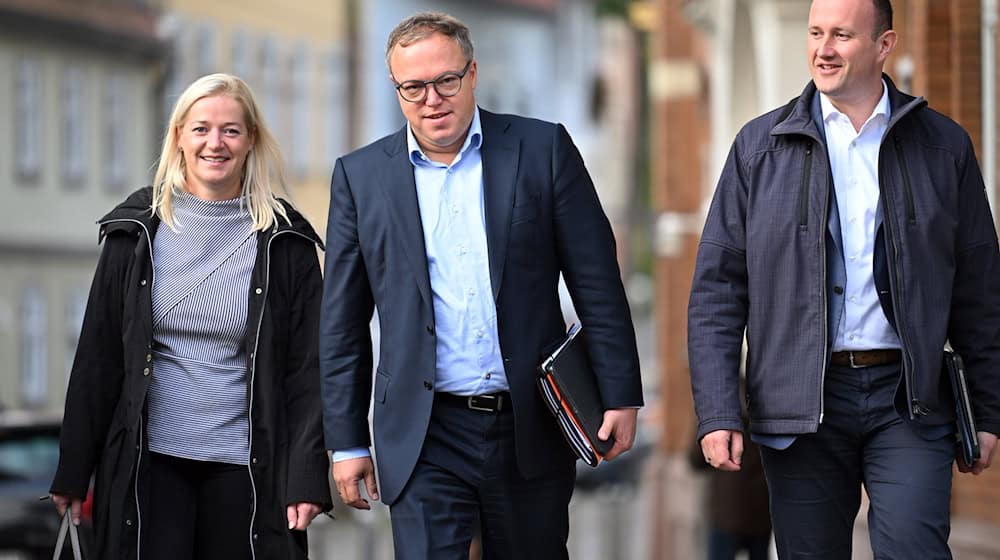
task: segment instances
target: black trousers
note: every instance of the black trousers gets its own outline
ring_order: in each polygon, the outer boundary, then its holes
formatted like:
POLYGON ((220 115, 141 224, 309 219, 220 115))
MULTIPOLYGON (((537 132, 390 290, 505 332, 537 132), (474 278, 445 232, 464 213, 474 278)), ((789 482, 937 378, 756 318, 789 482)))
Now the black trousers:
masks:
POLYGON ((400 496, 390 509, 396 560, 468 560, 471 540, 478 524, 481 529, 484 560, 556 560, 568 558, 566 545, 569 529, 568 508, 575 480, 575 463, 569 460, 537 478, 525 479, 518 470, 514 446, 514 419, 509 407, 499 412, 475 411, 455 402, 437 398, 434 404, 427 435, 415 470, 400 496))
POLYGON ((247 466, 184 459, 151 452, 149 471, 150 499, 142 518, 142 559, 147 560, 163 560, 192 559, 247 560, 250 556, 250 522, 252 506, 252 490, 247 466))
POLYGON ((875 560, 940 560, 952 558, 947 542, 950 528, 950 501, 954 452, 954 429, 950 426, 919 426, 901 418, 892 404, 901 373, 898 364, 854 369, 832 366, 825 375, 825 417, 817 433, 799 436, 786 451, 761 446, 761 454, 770 493, 772 518, 778 554, 783 560, 796 559, 850 560, 853 524, 860 507, 862 485, 870 498, 868 525, 875 560))

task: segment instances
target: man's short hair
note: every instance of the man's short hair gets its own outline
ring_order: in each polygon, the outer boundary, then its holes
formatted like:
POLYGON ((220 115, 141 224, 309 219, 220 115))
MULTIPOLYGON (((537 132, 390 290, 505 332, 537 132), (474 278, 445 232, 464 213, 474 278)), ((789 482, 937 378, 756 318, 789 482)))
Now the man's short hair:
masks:
POLYGON ((389 62, 392 51, 397 46, 406 47, 414 43, 437 33, 456 41, 459 45, 467 61, 473 60, 474 52, 469 29, 463 22, 452 16, 441 12, 420 12, 400 22, 389 35, 386 47, 385 58, 387 66, 391 70, 389 62))
POLYGON ((890 0, 873 0, 875 12, 875 19, 873 33, 873 39, 878 39, 884 32, 893 28, 893 10, 890 0))

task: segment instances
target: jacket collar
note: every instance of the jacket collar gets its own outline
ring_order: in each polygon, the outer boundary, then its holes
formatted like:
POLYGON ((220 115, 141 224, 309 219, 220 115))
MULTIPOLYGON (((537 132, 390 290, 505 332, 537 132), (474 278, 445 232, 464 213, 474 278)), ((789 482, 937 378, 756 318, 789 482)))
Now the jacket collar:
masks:
MULTIPOLYGON (((775 136, 784 135, 806 135, 819 140, 813 116, 813 101, 817 94, 817 90, 814 82, 810 81, 795 101, 791 112, 771 129, 771 134, 775 136)), ((882 77, 888 89, 888 94, 891 113, 887 128, 887 132, 904 117, 910 113, 927 105, 926 99, 909 95, 898 90, 889 76, 883 73, 882 77)))
MULTIPOLYGON (((134 192, 125 200, 98 221, 100 228, 99 239, 102 240, 109 233, 120 230, 134 232, 142 228, 152 237, 160 220, 151 212, 152 198, 152 186, 147 186, 134 192)), ((285 200, 279 198, 280 203, 285 207, 289 222, 278 216, 275 225, 266 232, 261 232, 267 235, 274 235, 281 232, 292 231, 308 239, 323 249, 323 243, 307 220, 285 200)))

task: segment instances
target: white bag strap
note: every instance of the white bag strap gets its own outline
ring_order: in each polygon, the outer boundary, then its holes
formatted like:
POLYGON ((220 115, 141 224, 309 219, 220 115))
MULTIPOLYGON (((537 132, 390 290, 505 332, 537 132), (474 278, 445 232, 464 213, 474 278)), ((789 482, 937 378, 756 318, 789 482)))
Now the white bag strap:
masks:
POLYGON ((79 540, 78 530, 77 526, 72 523, 70 508, 66 508, 58 534, 53 556, 53 560, 59 560, 64 546, 67 533, 69 533, 72 551, 74 560, 83 560, 79 540))

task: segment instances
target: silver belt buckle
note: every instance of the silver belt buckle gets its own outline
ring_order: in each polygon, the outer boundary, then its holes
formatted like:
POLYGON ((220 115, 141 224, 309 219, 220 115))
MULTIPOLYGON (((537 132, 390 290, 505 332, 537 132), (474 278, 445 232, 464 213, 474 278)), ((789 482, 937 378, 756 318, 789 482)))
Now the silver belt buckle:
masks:
POLYGON ((468 397, 467 404, 468 408, 472 410, 487 412, 495 412, 500 410, 502 405, 501 397, 496 395, 474 395, 468 397), (495 404, 496 406, 492 408, 478 405, 477 402, 483 402, 481 400, 485 400, 495 404), (480 401, 476 399, 481 399, 480 401))
POLYGON ((850 368, 854 369, 858 369, 866 366, 860 365, 855 364, 854 357, 854 351, 848 351, 849 360, 849 364, 850 368))

